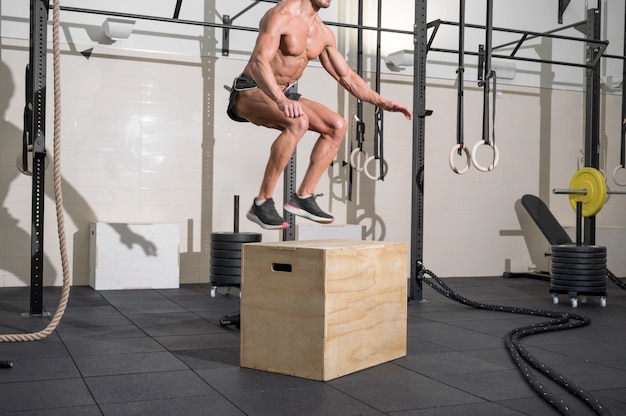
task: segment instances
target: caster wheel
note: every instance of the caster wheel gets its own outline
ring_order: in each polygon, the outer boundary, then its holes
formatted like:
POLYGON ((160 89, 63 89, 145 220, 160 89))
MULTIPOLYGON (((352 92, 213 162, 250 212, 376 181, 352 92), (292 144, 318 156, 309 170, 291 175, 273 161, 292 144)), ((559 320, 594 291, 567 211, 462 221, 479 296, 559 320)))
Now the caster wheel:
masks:
POLYGON ((216 286, 212 286, 211 289, 211 297, 216 297, 217 288, 216 286))
POLYGON ((600 297, 600 303, 601 307, 606 307, 607 302, 606 297, 600 297))
POLYGON ((578 299, 576 298, 571 298, 571 305, 573 308, 577 308, 578 304, 578 299))
POLYGON ((559 303, 559 299, 557 295, 553 295, 552 298, 553 304, 557 305, 559 303))

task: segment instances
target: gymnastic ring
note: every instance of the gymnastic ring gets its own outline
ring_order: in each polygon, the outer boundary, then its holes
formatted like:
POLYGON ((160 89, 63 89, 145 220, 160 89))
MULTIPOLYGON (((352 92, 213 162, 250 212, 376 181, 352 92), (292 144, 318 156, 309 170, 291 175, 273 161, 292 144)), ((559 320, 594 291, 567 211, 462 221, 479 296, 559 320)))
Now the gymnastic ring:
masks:
POLYGON ((365 161, 363 165, 363 170, 366 176, 370 179, 375 181, 383 178, 387 175, 388 171, 388 166, 387 162, 383 158, 383 171, 379 177, 375 176, 369 173, 367 167, 371 161, 380 159, 375 157, 377 156, 369 156, 365 161))
POLYGON ((619 165, 614 169, 613 174, 613 179, 615 183, 619 186, 626 186, 626 183, 622 183, 618 182, 617 177, 617 172, 621 169, 626 169, 626 166, 623 166, 619 165))
POLYGON ((362 166, 358 166, 357 162, 355 160, 357 155, 363 152, 365 160, 368 158, 368 153, 365 151, 357 147, 357 148, 353 150, 350 156, 350 163, 353 168, 357 171, 359 171, 359 172, 364 170, 364 163, 362 166))
POLYGON ((466 173, 469 169, 471 162, 471 156, 469 151, 467 147, 460 144, 456 144, 452 149, 449 156, 449 165, 453 172, 460 175, 466 173), (465 153, 466 159, 466 164, 462 169, 458 169, 455 164, 454 155, 460 148, 465 153))
POLYGON ((497 165, 499 161, 499 151, 496 145, 491 143, 492 142, 486 143, 481 140, 475 144, 472 150, 471 155, 471 159, 473 164, 479 171, 484 172, 488 172, 494 169, 497 165), (493 149, 494 155, 493 164, 487 167, 480 165, 476 159, 477 149, 483 144, 487 145, 493 149))

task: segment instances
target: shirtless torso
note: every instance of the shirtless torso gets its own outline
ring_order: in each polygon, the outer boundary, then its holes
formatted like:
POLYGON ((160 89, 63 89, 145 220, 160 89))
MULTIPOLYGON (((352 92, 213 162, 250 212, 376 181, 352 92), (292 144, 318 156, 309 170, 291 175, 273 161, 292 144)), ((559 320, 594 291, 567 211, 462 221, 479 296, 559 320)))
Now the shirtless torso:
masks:
POLYGON ((258 72, 265 68, 258 68, 265 59, 269 58, 269 65, 279 87, 284 88, 300 79, 310 60, 317 59, 326 47, 334 44, 334 34, 322 21, 317 13, 303 13, 299 1, 285 1, 269 11, 260 22, 260 28, 261 34, 258 39, 255 52, 262 54, 270 51, 266 50, 263 44, 267 42, 274 44, 278 41, 278 46, 273 56, 256 56, 261 59, 252 59, 243 72, 253 77, 258 72))
MULTIPOLYGON (((320 135, 312 151, 308 168, 294 198, 313 195, 321 176, 331 163, 347 131, 348 123, 343 117, 322 104, 303 97, 297 100, 285 95, 285 90, 301 78, 310 60, 318 59, 323 67, 344 89, 357 98, 386 110, 401 112, 410 120, 412 113, 405 105, 383 98, 352 70, 341 53, 337 50, 334 32, 322 21, 318 13, 322 9, 330 7, 332 0, 283 0, 270 9, 260 21, 259 34, 249 61, 242 73, 252 78, 258 87, 239 91, 229 108, 242 118, 255 124, 279 130, 280 134, 271 146, 270 155, 256 201, 247 217, 267 229, 281 229, 289 225, 274 211, 272 197, 277 181, 285 168, 298 143, 308 130, 320 135), (266 201, 271 202, 271 208, 260 208, 266 201)), ((333 216, 321 212, 311 199, 305 204, 312 205, 317 214, 306 213, 308 207, 295 209, 293 200, 284 206, 290 212, 324 223, 332 222, 333 216)))

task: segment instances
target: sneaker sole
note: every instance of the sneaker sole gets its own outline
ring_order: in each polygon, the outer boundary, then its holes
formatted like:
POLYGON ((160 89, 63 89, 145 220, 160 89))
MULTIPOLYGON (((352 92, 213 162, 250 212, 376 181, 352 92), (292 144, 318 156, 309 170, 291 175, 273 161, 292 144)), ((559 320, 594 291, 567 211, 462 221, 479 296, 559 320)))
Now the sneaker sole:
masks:
POLYGON ((288 222, 283 222, 282 224, 278 225, 265 224, 255 215, 249 212, 246 216, 247 219, 255 223, 261 227, 261 228, 269 230, 279 230, 289 228, 289 225, 290 226, 288 222))
POLYGON ((290 204, 285 204, 284 207, 285 210, 290 213, 319 223, 325 224, 329 224, 334 222, 335 218, 330 218, 320 217, 310 213, 307 211, 297 207, 290 204))

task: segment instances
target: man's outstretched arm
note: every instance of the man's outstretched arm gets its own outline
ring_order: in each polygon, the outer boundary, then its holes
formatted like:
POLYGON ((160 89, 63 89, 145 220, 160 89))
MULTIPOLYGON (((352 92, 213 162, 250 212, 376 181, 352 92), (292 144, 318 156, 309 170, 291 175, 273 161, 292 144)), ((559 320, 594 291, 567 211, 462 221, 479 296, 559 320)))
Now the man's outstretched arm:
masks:
POLYGON ((355 72, 350 67, 344 58, 334 46, 329 46, 324 49, 319 58, 322 65, 329 74, 334 78, 352 95, 361 100, 377 106, 387 111, 403 113, 408 119, 412 119, 412 111, 407 107, 400 103, 385 99, 377 93, 355 72))

